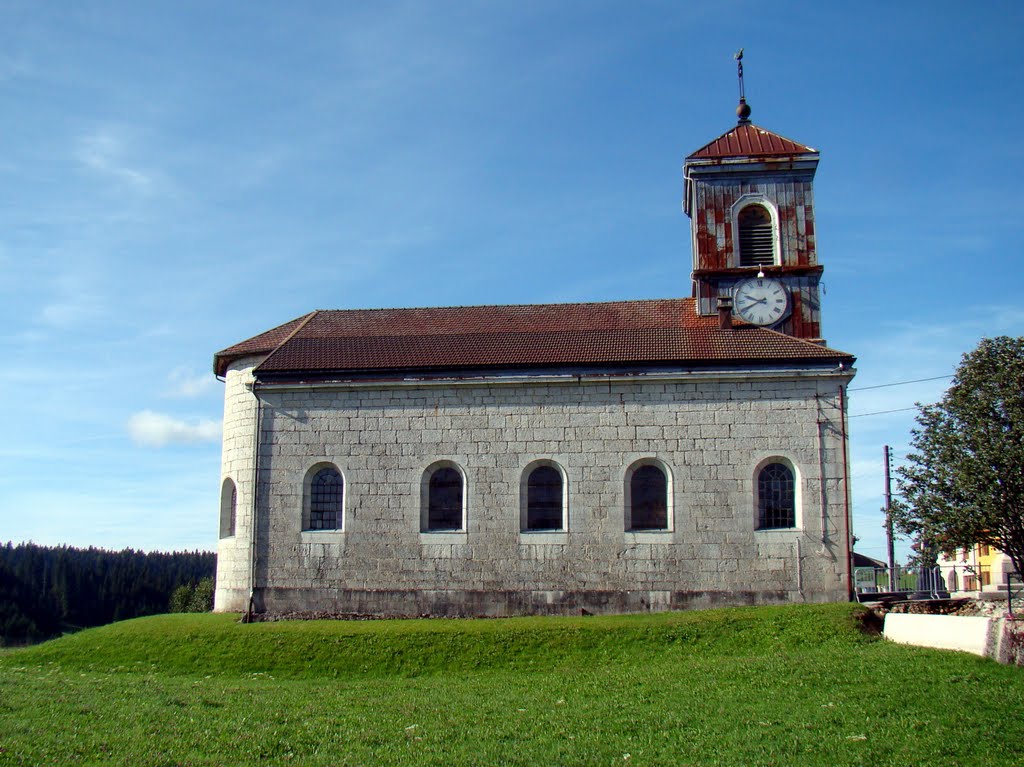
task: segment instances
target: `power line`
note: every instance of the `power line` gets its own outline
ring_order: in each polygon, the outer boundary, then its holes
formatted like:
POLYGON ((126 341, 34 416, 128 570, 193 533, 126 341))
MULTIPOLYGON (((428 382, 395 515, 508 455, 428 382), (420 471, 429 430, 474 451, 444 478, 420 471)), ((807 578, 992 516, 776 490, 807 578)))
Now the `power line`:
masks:
MULTIPOLYGON (((953 374, 909 380, 849 389, 847 391, 861 391, 905 385, 954 378, 953 374)), ((915 405, 914 407, 910 407, 850 415, 849 418, 854 418, 909 411, 918 409, 915 405)))
POLYGON ((903 408, 865 413, 850 415, 849 418, 854 418, 901 412, 916 410, 918 407, 909 407, 903 408))
MULTIPOLYGON (((946 375, 912 380, 888 383, 884 384, 862 387, 848 389, 848 391, 860 391, 904 385, 952 378, 953 374, 946 375)), ((891 412, 895 411, 887 411, 891 412)))

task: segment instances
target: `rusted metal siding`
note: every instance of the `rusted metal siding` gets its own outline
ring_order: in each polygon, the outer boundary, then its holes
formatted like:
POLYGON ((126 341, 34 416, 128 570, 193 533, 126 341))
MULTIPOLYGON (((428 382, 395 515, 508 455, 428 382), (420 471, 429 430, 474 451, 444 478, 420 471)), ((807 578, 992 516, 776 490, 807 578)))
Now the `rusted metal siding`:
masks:
POLYGON ((695 180, 693 187, 694 224, 697 228, 695 241, 698 248, 696 261, 697 269, 723 269, 736 268, 738 262, 733 240, 733 225, 732 208, 741 197, 752 194, 762 195, 774 204, 778 213, 779 244, 783 266, 813 266, 817 264, 813 219, 813 194, 810 176, 803 178, 784 178, 776 177, 740 179, 732 178, 705 179, 695 180))
MULTIPOLYGON (((819 274, 799 276, 792 275, 780 277, 788 291, 790 299, 790 311, 781 323, 771 329, 799 338, 809 340, 821 340, 821 317, 819 295, 819 274)), ((705 315, 717 314, 718 297, 732 297, 736 284, 750 275, 737 275, 736 277, 720 278, 713 283, 709 281, 698 281, 698 302, 700 314, 705 315)))
POLYGON ((821 340, 820 307, 818 282, 815 278, 812 286, 806 278, 802 278, 796 284, 790 286, 791 313, 778 329, 782 332, 801 338, 812 340, 821 340))
POLYGON ((770 202, 777 212, 778 256, 780 263, 773 267, 765 267, 765 271, 784 283, 790 295, 791 307, 789 314, 775 329, 798 338, 816 340, 821 338, 821 323, 819 293, 820 270, 817 259, 814 223, 813 174, 812 170, 780 173, 733 173, 692 178, 690 202, 695 233, 692 241, 697 249, 694 259, 698 312, 703 315, 716 315, 718 296, 731 296, 737 282, 753 275, 752 269, 739 267, 739 256, 733 236, 733 207, 746 195, 757 195, 770 202))

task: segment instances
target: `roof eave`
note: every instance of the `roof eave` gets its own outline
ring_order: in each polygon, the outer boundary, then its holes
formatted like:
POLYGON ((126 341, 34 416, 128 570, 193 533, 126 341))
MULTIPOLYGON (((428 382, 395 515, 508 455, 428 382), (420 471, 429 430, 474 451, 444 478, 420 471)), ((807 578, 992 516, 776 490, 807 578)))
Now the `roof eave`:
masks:
POLYGON ((824 372, 834 370, 851 369, 856 360, 854 356, 839 352, 832 356, 815 356, 780 359, 744 358, 713 360, 664 360, 635 363, 625 362, 572 364, 441 366, 392 368, 261 370, 257 367, 253 372, 259 383, 332 383, 407 380, 411 379, 470 380, 498 377, 587 377, 592 376, 610 378, 651 373, 675 374, 704 371, 761 371, 766 372, 799 368, 824 372))
POLYGON ((226 348, 214 354, 213 363, 213 371, 217 377, 223 377, 226 373, 228 366, 235 361, 247 357, 273 354, 305 327, 320 310, 315 310, 232 346, 226 348), (288 327, 290 324, 295 326, 278 340, 269 342, 269 338, 276 332, 288 327), (263 341, 262 345, 250 347, 245 346, 255 341, 263 341))
POLYGON ((219 378, 225 378, 229 367, 236 361, 249 357, 264 357, 274 349, 269 349, 257 350, 235 353, 217 352, 213 358, 213 373, 219 378))
POLYGON ((687 158, 684 165, 684 173, 687 178, 695 176, 742 172, 751 173, 769 173, 783 171, 807 171, 813 175, 819 162, 820 156, 816 154, 791 154, 702 158, 697 159, 687 158))

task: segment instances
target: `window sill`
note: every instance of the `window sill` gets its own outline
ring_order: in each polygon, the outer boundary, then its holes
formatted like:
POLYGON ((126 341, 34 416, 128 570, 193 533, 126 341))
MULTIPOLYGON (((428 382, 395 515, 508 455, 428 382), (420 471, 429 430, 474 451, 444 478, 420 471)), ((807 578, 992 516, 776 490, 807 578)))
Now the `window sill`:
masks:
POLYGON ((341 530, 304 530, 300 532, 300 541, 303 543, 326 543, 343 541, 345 537, 345 531, 341 530))
POLYGON ((568 530, 562 530, 527 531, 520 531, 520 544, 539 545, 565 544, 568 543, 568 530))
POLYGON ((468 535, 467 531, 439 531, 435 532, 427 531, 421 531, 420 536, 420 542, 422 545, 443 544, 464 544, 468 542, 468 535))
POLYGON ((670 529, 665 530, 627 530, 624 534, 626 543, 648 543, 657 542, 662 543, 674 541, 674 531, 670 529))

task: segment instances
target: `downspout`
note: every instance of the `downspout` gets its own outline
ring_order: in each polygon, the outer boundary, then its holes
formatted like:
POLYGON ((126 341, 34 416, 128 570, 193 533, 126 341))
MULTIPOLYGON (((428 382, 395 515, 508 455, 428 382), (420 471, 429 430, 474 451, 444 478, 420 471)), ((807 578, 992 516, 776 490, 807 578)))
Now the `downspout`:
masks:
MULTIPOLYGON (((246 622, 251 620, 253 612, 256 589, 257 566, 258 518, 258 497, 259 483, 260 451, 263 415, 263 403, 258 394, 259 382, 253 374, 253 380, 248 387, 257 401, 256 419, 254 441, 252 509, 252 527, 250 558, 250 591, 245 618, 246 622)), ((317 309, 307 315, 289 335, 282 344, 294 337, 318 314, 317 309)), ((267 356, 263 358, 263 363, 281 347, 280 345, 267 356)))
POLYGON ((252 527, 250 553, 250 590, 245 617, 245 623, 251 622, 254 608, 254 602, 256 587, 257 547, 258 535, 258 498, 260 459, 260 450, 263 414, 263 403, 258 394, 257 389, 258 383, 254 380, 249 387, 257 401, 256 409, 253 458, 252 496, 252 527))
POLYGON ((851 521, 848 452, 848 437, 846 423, 846 411, 845 384, 839 384, 839 396, 841 427, 844 494, 845 537, 847 568, 847 579, 848 597, 850 601, 855 601, 855 594, 853 578, 851 534, 851 521))
POLYGON ((827 511, 828 500, 827 481, 826 442, 826 431, 829 424, 824 415, 821 394, 816 395, 818 413, 817 429, 818 433, 818 456, 820 521, 822 554, 826 551, 829 541, 827 511))
POLYGON ((799 537, 794 540, 795 545, 797 572, 797 590, 802 600, 805 599, 803 581, 802 553, 800 540, 799 537))

